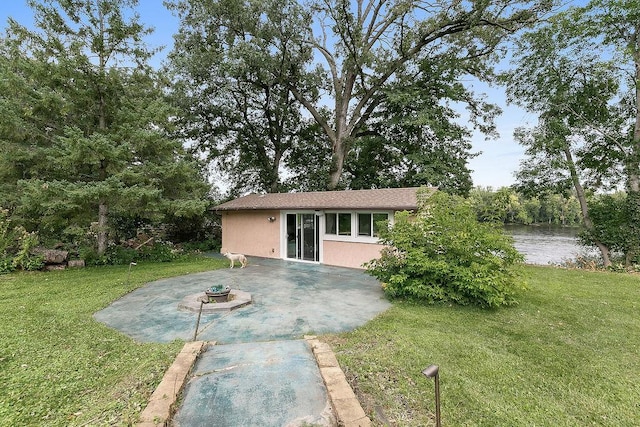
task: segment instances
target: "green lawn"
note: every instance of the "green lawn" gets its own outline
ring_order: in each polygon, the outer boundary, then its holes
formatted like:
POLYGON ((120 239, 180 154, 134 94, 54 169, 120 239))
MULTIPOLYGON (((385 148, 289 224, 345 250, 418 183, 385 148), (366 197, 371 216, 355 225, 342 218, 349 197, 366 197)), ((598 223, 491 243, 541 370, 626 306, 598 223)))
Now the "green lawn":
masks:
MULTIPOLYGON (((493 311, 447 306, 421 306, 399 303, 367 325, 351 333, 324 337, 332 344, 343 367, 372 418, 381 426, 384 417, 394 425, 433 426, 433 383, 419 373, 432 362, 440 366, 443 426, 636 426, 640 411, 640 276, 528 267, 530 290, 522 296, 520 306, 493 311)), ((138 264, 128 277, 128 266, 81 269, 47 273, 23 273, 0 276, 0 426, 35 425, 127 425, 135 422, 147 399, 183 344, 140 344, 94 321, 91 315, 124 294, 152 280, 223 267, 227 262, 208 259, 194 259, 166 264, 138 264)))
POLYGON ((207 258, 191 258, 187 260, 160 264, 140 263, 132 268, 129 280, 128 266, 88 268, 55 272, 20 273, 0 276, 0 426, 64 426, 129 425, 136 421, 148 398, 182 346, 182 342, 167 344, 140 344, 93 320, 92 315, 118 298, 143 284, 157 279, 219 268, 228 263, 207 258))
POLYGON ((384 425, 384 418, 395 426, 434 426, 434 383, 420 374, 430 364, 439 364, 442 407, 442 425, 450 426, 640 426, 640 276, 564 270, 544 267, 527 267, 529 291, 521 297, 521 305, 492 312, 471 308, 444 306, 421 306, 399 303, 365 326, 351 333, 325 337, 332 345, 344 370, 375 425, 384 425))

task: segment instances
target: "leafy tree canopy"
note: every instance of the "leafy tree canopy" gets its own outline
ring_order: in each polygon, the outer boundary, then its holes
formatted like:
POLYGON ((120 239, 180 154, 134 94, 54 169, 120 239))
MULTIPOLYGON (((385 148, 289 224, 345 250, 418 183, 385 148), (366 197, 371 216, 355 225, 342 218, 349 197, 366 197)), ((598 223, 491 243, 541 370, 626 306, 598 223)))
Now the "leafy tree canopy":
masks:
POLYGON ((192 142, 194 151, 204 153, 220 172, 227 173, 232 183, 231 194, 249 190, 276 192, 284 189, 281 174, 283 163, 294 148, 306 144, 303 140, 309 133, 309 122, 300 115, 300 105, 287 85, 287 81, 293 78, 292 73, 310 59, 310 49, 299 46, 294 40, 309 26, 309 19, 295 2, 269 1, 258 2, 219 1, 213 2, 177 2, 170 5, 181 16, 181 26, 176 38, 175 49, 170 55, 170 66, 173 82, 172 99, 182 113, 178 122, 178 135, 192 142))
POLYGON ((363 188, 394 185, 436 184, 463 194, 469 191, 469 130, 457 124, 454 104, 468 106, 472 126, 491 134, 493 118, 498 110, 459 83, 464 76, 492 81, 492 62, 498 58, 498 48, 506 36, 532 23, 551 6, 550 2, 490 2, 362 1, 328 0, 303 3, 292 0, 258 2, 246 0, 177 0, 168 2, 182 21, 171 63, 178 85, 175 95, 183 113, 185 138, 190 138, 230 173, 234 181, 269 191, 282 188, 278 173, 290 178, 289 185, 299 188, 363 188), (314 181, 305 178, 304 166, 314 181))

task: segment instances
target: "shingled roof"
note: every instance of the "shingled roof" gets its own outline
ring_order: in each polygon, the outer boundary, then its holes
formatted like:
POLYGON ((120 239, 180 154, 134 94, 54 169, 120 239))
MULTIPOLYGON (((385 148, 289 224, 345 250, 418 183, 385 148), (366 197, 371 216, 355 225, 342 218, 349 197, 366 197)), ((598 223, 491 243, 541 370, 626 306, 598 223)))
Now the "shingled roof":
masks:
POLYGON ((296 210, 341 209, 412 210, 417 209, 417 195, 418 187, 411 188, 395 188, 381 189, 311 192, 288 193, 251 194, 216 206, 215 210, 220 211, 243 210, 284 210, 289 209, 296 210))

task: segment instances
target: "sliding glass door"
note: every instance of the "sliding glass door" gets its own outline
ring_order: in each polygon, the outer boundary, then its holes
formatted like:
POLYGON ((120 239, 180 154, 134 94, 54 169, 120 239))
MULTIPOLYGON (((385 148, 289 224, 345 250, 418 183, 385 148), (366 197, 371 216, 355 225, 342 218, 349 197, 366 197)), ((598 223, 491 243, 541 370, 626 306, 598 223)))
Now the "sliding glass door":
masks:
POLYGON ((319 217, 314 213, 289 213, 286 215, 287 253, 287 258, 319 262, 319 217))

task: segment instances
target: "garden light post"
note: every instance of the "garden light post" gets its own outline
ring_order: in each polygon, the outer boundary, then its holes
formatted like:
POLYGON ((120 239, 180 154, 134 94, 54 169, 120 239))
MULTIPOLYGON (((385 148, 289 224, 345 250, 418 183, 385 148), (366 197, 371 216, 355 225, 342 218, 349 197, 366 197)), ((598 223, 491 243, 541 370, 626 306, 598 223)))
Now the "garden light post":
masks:
POLYGON ((436 365, 430 365, 422 371, 423 375, 428 378, 434 378, 435 386, 435 393, 436 415, 436 427, 441 427, 440 412, 440 402, 439 379, 439 367, 436 365))

